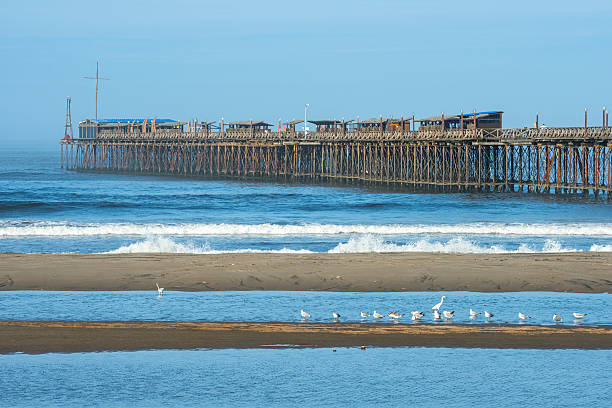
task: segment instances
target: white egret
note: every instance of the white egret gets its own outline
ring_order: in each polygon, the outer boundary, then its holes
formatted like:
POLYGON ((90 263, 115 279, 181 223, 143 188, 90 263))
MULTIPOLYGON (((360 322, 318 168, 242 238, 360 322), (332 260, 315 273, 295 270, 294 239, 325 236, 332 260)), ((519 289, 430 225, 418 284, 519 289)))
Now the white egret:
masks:
POLYGON ((163 287, 159 287, 158 283, 156 282, 157 289, 159 297, 160 296, 162 296, 164 291, 164 288, 163 287))
POLYGON ((440 302, 432 307, 432 310, 439 310, 441 307, 443 303, 446 298, 446 296, 442 296, 440 302))

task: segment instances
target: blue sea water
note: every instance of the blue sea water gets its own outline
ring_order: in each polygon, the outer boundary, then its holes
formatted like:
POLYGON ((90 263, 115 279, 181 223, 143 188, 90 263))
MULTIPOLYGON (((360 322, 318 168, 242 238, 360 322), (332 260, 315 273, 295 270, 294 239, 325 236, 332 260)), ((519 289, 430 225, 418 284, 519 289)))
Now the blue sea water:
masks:
POLYGON ((513 193, 415 193, 348 186, 325 186, 126 175, 69 172, 59 167, 59 149, 24 151, 3 149, 0 155, 0 252, 175 252, 198 253, 235 252, 386 252, 400 251, 473 252, 479 253, 513 252, 612 251, 612 205, 608 200, 589 196, 535 195, 513 193))
POLYGON ((147 351, 30 355, 0 355, 0 407, 99 407, 147 407, 170 406, 195 407, 318 407, 327 406, 368 407, 515 407, 520 406, 557 407, 607 407, 612 397, 609 372, 612 350, 518 350, 419 348, 340 348, 334 353, 331 349, 239 350, 147 351))

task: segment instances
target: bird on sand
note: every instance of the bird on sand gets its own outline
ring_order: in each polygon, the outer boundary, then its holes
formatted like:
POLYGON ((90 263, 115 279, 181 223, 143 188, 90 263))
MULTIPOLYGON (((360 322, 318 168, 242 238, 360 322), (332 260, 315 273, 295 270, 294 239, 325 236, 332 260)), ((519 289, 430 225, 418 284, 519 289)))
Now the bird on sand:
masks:
POLYGON ((302 317, 302 318, 306 319, 311 317, 311 315, 303 310, 301 310, 300 313, 302 317))
POLYGON ((454 317, 454 311, 449 312, 447 311, 443 311, 443 315, 446 319, 450 319, 454 317))
POLYGON ((495 315, 487 311, 484 311, 484 314, 487 319, 489 319, 493 317, 495 315))
POLYGON ((553 321, 557 322, 561 322, 563 320, 561 316, 559 316, 556 314, 554 314, 553 317, 553 321))
POLYGON ((518 314, 519 319, 523 320, 530 319, 531 317, 520 312, 518 314))
POLYGON ((338 320, 339 319, 341 315, 335 312, 332 312, 332 315, 335 320, 338 320))
POLYGON ((159 287, 158 283, 156 282, 157 289, 159 297, 160 296, 162 296, 164 291, 164 288, 163 287, 159 287))
POLYGON ((580 313, 574 312, 573 314, 574 318, 578 319, 582 319, 583 317, 587 316, 587 313, 580 313))
POLYGON ((432 307, 432 310, 439 310, 441 307, 443 303, 446 298, 446 296, 442 296, 441 299, 441 301, 432 307))
POLYGON ((379 319, 384 317, 383 315, 374 310, 372 315, 374 316, 372 317, 379 319))
POLYGON ((438 310, 434 310, 433 312, 434 320, 439 320, 441 319, 441 315, 439 311, 438 310))
POLYGON ((470 318, 475 318, 482 313, 478 312, 476 312, 472 309, 470 308, 469 314, 470 312, 470 318))
POLYGON ((360 312, 361 317, 364 319, 370 316, 370 314, 365 312, 360 312))

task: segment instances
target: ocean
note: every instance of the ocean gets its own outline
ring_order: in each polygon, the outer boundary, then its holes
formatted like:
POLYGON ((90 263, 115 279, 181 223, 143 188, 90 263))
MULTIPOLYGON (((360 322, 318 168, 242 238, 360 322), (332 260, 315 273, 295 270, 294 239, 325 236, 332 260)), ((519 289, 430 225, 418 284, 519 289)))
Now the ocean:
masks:
POLYGON ((348 186, 325 186, 285 183, 69 172, 59 167, 59 148, 51 150, 2 150, 0 165, 0 252, 49 253, 137 253, 141 252, 192 253, 257 252, 308 253, 403 252, 498 253, 519 252, 612 251, 612 206, 608 200, 588 195, 567 196, 508 193, 414 193, 389 189, 348 186))

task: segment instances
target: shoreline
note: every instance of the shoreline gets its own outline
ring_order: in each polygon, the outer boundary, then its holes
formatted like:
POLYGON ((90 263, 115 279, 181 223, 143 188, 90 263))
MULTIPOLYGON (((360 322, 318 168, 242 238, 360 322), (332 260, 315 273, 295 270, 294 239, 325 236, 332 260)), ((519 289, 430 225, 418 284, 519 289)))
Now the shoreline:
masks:
POLYGON ((277 348, 386 347, 444 347, 518 349, 612 349, 612 326, 585 327, 567 326, 544 326, 493 324, 485 325, 447 325, 443 326, 427 324, 412 325, 408 324, 380 325, 369 323, 324 323, 194 322, 92 321, 0 321, 0 354, 15 353, 36 354, 54 352, 72 353, 76 352, 121 351, 175 349, 277 348))
POLYGON ((180 254, 34 254, 0 253, 0 290, 114 291, 155 290, 156 282, 170 291, 250 291, 254 290, 293 291, 374 292, 442 291, 505 292, 540 291, 589 293, 612 293, 612 253, 468 254, 416 253, 298 254, 216 254, 202 255, 180 254))

